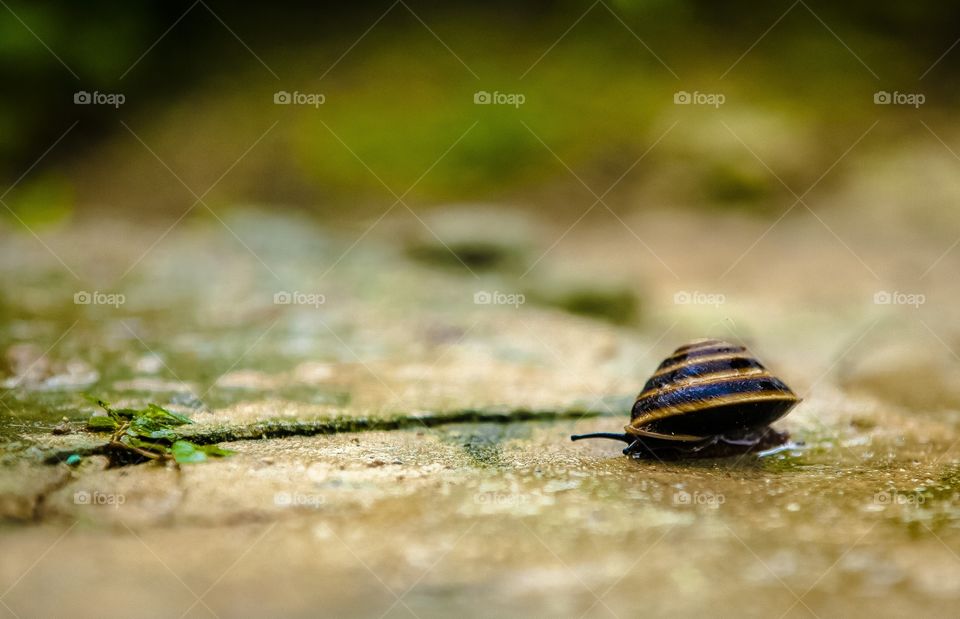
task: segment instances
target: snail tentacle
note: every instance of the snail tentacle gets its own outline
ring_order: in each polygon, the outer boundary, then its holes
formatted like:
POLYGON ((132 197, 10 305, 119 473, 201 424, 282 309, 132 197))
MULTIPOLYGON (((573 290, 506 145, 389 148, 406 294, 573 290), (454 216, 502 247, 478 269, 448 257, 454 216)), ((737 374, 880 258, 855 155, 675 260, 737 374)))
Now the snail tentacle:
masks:
POLYGON ((572 441, 576 441, 586 439, 592 439, 597 438, 610 439, 628 443, 632 443, 637 439, 626 433, 621 434, 611 433, 588 433, 590 434, 573 435, 570 437, 572 441))

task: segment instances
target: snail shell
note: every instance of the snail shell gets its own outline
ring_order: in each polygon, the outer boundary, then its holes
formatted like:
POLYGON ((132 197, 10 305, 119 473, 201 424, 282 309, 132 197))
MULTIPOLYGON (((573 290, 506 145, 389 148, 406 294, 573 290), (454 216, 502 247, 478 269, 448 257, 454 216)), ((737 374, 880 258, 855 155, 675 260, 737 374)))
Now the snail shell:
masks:
POLYGON ((573 436, 573 440, 584 438, 611 438, 629 443, 625 453, 652 451, 663 448, 683 449, 699 449, 709 444, 723 443, 748 447, 758 445, 767 433, 769 424, 787 414, 801 400, 786 384, 771 373, 742 346, 715 339, 696 340, 680 347, 660 364, 637 397, 632 409, 630 422, 625 428, 625 434, 596 434, 573 436))

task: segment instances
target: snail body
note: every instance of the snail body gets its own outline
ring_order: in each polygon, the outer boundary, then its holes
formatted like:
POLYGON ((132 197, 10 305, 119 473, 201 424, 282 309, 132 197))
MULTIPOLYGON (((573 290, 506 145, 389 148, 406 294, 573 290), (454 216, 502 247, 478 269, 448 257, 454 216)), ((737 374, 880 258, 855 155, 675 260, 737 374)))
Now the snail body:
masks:
POLYGON ((769 429, 770 424, 788 413, 801 400, 784 382, 772 374, 742 346, 715 339, 705 339, 691 342, 679 348, 662 362, 648 380, 632 407, 630 424, 626 425, 624 434, 598 433, 571 436, 574 441, 589 438, 607 438, 629 443, 624 454, 641 456, 678 455, 726 455, 764 448, 786 442, 787 435, 769 429))

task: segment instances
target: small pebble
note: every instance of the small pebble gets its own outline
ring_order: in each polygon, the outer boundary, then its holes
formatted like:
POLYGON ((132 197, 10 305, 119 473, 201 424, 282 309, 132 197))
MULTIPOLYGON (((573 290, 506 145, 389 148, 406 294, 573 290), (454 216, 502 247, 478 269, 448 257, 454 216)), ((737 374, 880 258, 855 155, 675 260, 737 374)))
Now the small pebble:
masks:
POLYGON ((71 454, 66 460, 66 464, 70 466, 75 466, 81 462, 81 457, 76 454, 71 454))

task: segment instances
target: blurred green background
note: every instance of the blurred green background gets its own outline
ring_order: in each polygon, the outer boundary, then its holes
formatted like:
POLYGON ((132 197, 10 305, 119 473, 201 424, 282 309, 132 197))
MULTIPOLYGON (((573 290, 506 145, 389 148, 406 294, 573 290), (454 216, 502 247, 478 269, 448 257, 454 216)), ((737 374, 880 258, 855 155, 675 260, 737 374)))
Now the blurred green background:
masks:
POLYGON ((412 186, 404 201, 423 209, 458 201, 499 201, 578 214, 594 200, 576 176, 600 195, 667 133, 605 200, 616 210, 658 206, 741 210, 763 216, 781 213, 783 188, 767 166, 798 191, 809 185, 879 117, 885 122, 867 150, 896 149, 904 135, 916 135, 918 109, 873 104, 877 90, 924 93, 924 118, 946 117, 958 102, 955 42, 960 7, 930 0, 912 3, 732 2, 641 0, 590 2, 387 2, 352 5, 279 2, 242 6, 221 2, 155 2, 7 3, 0 11, 0 70, 8 87, 0 99, 0 160, 6 218, 39 227, 102 211, 144 218, 175 219, 216 183, 204 200, 216 209, 251 203, 310 211, 332 223, 378 214, 412 186), (679 91, 723 94, 722 108, 673 104, 679 91), (522 94, 522 106, 474 104, 477 91, 522 94), (123 94, 122 106, 74 104, 76 92, 123 94), (323 105, 276 105, 276 92, 323 94, 323 105))

